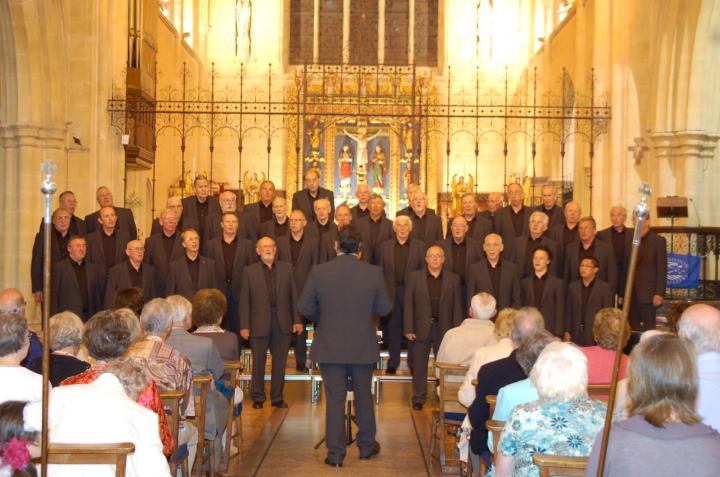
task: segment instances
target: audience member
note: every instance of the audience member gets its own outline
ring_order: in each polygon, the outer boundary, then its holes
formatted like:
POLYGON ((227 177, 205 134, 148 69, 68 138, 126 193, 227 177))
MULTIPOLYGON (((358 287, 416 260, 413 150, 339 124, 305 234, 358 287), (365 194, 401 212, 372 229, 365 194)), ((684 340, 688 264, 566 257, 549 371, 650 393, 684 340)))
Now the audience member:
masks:
MULTIPOLYGON (((63 312, 50 317, 48 338, 51 352, 49 362, 49 380, 53 386, 58 386, 64 379, 82 373, 91 367, 87 362, 79 358, 84 330, 84 325, 78 316, 71 312, 63 312)), ((29 369, 42 375, 42 357, 31 361, 29 369)))
POLYGON ((15 401, 38 402, 42 401, 42 376, 19 365, 26 356, 30 345, 27 323, 24 317, 19 313, 13 313, 1 312, 0 317, 0 384, 0 403, 11 400, 15 401))
MULTIPOLYGON (((8 288, 0 292, 0 313, 18 313, 25 317, 26 307, 27 304, 21 292, 16 288, 8 288)), ((37 335, 33 332, 29 330, 29 339, 30 343, 27 355, 21 363, 22 366, 27 367, 32 360, 42 356, 42 345, 37 335)))
POLYGON ((548 345, 540 355, 530 375, 541 399, 515 407, 502 432, 496 453, 495 472, 496 477, 509 477, 515 475, 537 475, 538 470, 532 462, 533 454, 540 449, 547 454, 570 456, 585 456, 589 454, 596 435, 603 425, 606 409, 605 404, 587 398, 587 359, 574 344, 556 342, 548 345))
POLYGON ((136 287, 130 287, 117 290, 112 301, 111 309, 116 310, 122 308, 129 308, 138 317, 139 317, 145 302, 144 299, 144 292, 142 288, 136 287))
POLYGON ((27 422, 26 413, 33 405, 20 401, 6 401, 0 405, 0 476, 7 477, 37 477, 35 465, 31 463, 31 458, 40 457, 39 436, 39 429, 35 429, 27 422))
POLYGON ((470 318, 464 319, 460 325, 447 331, 443 339, 436 357, 436 361, 441 362, 469 366, 476 350, 482 347, 491 345, 496 343, 495 326, 491 320, 496 315, 496 305, 494 297, 487 293, 482 292, 473 296, 470 305, 470 318))
POLYGON ((693 302, 685 301, 678 301, 669 303, 665 315, 666 321, 667 331, 674 334, 678 334, 678 328, 680 319, 682 315, 689 307, 693 305, 693 302))
MULTIPOLYGON (((596 313, 593 325, 593 334, 596 345, 592 346, 581 347, 580 349, 585 355, 588 361, 588 384, 604 384, 612 382, 615 354, 618 340, 622 341, 622 348, 626 345, 630 335, 630 327, 626 321, 623 330, 619 330, 622 319, 622 311, 615 308, 604 308, 596 313)), ((625 376, 628 357, 624 353, 621 358, 621 364, 618 379, 623 379, 625 376)))
POLYGON ((130 332, 130 346, 137 341, 142 337, 144 333, 142 329, 138 315, 136 315, 134 311, 129 308, 120 308, 115 310, 115 312, 120 318, 124 320, 130 332))
POLYGON ((192 315, 192 325, 196 327, 194 334, 209 338, 212 340, 221 357, 225 361, 234 361, 239 359, 239 351, 238 338, 236 334, 225 330, 219 326, 227 309, 227 300, 223 294, 215 289, 201 289, 194 296, 191 303, 192 315))
MULTIPOLYGON (((603 476, 608 477, 622 476, 653 477, 687 476, 707 477, 720 475, 720 434, 708 425, 702 423, 703 418, 695 411, 695 404, 700 389, 696 367, 695 348, 688 339, 669 334, 661 334, 644 340, 636 346, 631 355, 629 367, 629 384, 630 418, 614 424, 609 439, 603 476)), ((602 436, 602 430, 595 441, 584 476, 593 477, 597 474, 602 436)))

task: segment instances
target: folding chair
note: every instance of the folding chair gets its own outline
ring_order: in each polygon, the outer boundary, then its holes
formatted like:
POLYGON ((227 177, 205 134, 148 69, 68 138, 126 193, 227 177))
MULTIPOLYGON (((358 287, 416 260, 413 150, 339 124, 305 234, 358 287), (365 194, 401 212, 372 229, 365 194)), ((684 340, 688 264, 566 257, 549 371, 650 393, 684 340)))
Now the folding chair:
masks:
MULTIPOLYGON (((460 427, 467 411, 458 401, 458 392, 468 367, 446 363, 436 362, 435 367, 439 374, 439 409, 432 410, 432 424, 430 442, 429 465, 432 465, 432 461, 435 456, 435 444, 439 439, 439 459, 442 473, 446 473, 447 460, 446 451, 446 427, 450 426, 456 433, 460 427), (451 376, 457 376, 458 380, 447 380, 451 376)), ((458 459, 457 466, 461 465, 458 459)))
POLYGON ((202 477, 205 473, 204 467, 206 458, 209 461, 210 477, 214 477, 215 473, 214 444, 212 439, 207 439, 204 434, 205 426, 207 402, 207 397, 212 380, 212 375, 208 374, 199 374, 193 376, 192 382, 193 390, 195 417, 189 419, 193 422, 198 431, 198 451, 196 457, 194 468, 198 477, 202 477))
POLYGON ((166 412, 171 433, 173 437, 176 447, 176 451, 174 455, 170 456, 169 463, 172 476, 177 476, 178 465, 180 464, 181 468, 182 477, 189 477, 188 462, 188 455, 186 451, 182 456, 179 442, 180 402, 185 395, 185 391, 167 391, 159 393, 163 406, 170 412, 166 412))
POLYGON ((238 404, 239 409, 236 415, 235 411, 234 396, 235 387, 240 383, 239 377, 243 367, 241 361, 224 361, 224 366, 225 374, 224 379, 225 385, 228 389, 232 389, 233 393, 230 398, 227 425, 225 441, 225 448, 223 454, 223 464, 226 471, 229 469, 229 461, 231 457, 231 449, 233 441, 239 453, 241 444, 242 424, 242 418, 241 414, 242 408, 242 403, 238 404))

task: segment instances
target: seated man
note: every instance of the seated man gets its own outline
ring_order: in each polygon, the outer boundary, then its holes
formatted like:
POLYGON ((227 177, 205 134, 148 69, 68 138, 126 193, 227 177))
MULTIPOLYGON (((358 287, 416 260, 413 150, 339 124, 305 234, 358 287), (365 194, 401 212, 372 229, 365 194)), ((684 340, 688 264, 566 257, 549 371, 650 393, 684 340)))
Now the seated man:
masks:
MULTIPOLYGON (((192 307, 190 302, 180 295, 172 295, 166 299, 173 309, 172 318, 172 328, 170 334, 167 338, 167 344, 178 351, 190 361, 194 375, 210 373, 215 381, 220 381, 224 372, 224 366, 221 358, 211 339, 191 334, 187 331, 191 326, 192 307)), ((222 453, 222 436, 227 423, 228 409, 229 403, 222 394, 213 387, 208 391, 205 420, 205 437, 214 440, 216 465, 220 464, 222 453)))
POLYGON ((468 366, 472 363, 473 355, 478 348, 494 344, 496 340, 494 333, 495 327, 491 320, 496 314, 496 303, 494 297, 487 293, 482 292, 475 295, 471 300, 470 313, 470 318, 465 319, 460 325, 451 329, 445 334, 436 357, 436 361, 446 363, 468 366))
MULTIPOLYGON (((56 388, 51 392, 49 410, 49 442, 54 443, 70 443, 91 444, 129 442, 135 445, 134 452, 128 455, 125 475, 129 477, 154 476, 171 476, 159 436, 157 415, 136 402, 139 395, 147 386, 152 379, 141 361, 130 359, 121 359, 108 365, 96 380, 88 384, 67 385, 56 388)), ((115 465, 51 465, 47 472, 54 476, 90 477, 115 476, 115 465)))
POLYGON ((30 344, 27 322, 22 314, 2 312, 0 316, 0 384, 0 403, 8 401, 42 402, 42 376, 19 365, 27 355, 30 344))

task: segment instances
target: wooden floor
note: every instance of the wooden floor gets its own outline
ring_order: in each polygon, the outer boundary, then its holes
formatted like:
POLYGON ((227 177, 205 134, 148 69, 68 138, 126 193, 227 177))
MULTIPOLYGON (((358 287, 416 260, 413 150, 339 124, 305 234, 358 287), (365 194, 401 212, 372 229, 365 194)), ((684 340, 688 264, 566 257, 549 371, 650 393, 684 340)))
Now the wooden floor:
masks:
POLYGON ((400 476, 404 477, 425 476, 440 476, 438 461, 429 469, 427 465, 427 458, 432 408, 436 404, 430 400, 422 411, 413 411, 411 405, 411 385, 407 383, 383 383, 381 404, 376 405, 377 439, 383 447, 378 457, 361 462, 358 457, 358 448, 354 445, 349 449, 342 469, 331 468, 324 464, 326 449, 324 445, 316 450, 312 448, 324 435, 324 396, 315 404, 311 403, 311 386, 309 382, 287 382, 285 390, 285 398, 290 408, 281 410, 270 407, 268 402, 261 410, 254 410, 247 395, 243 412, 243 437, 240 454, 232 457, 229 475, 243 477, 257 476, 264 477, 291 475, 295 477, 326 476, 400 476))

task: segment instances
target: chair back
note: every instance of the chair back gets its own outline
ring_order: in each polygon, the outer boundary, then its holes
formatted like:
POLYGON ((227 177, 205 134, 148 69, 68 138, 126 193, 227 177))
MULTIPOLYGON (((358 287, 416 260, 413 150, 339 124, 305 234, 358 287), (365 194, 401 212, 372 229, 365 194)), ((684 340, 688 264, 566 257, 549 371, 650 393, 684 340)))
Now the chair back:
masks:
POLYGON ((506 421, 492 420, 488 420, 486 423, 486 429, 490 432, 492 436, 493 448, 493 455, 492 457, 494 463, 495 457, 497 454, 497 450, 501 433, 505 425, 506 421))
POLYGON ((226 471, 229 467, 229 463, 231 455, 231 447, 234 438, 237 446, 235 447, 240 448, 240 416, 234 415, 235 405, 234 401, 235 395, 235 388, 240 385, 240 377, 243 367, 243 362, 239 361, 224 361, 224 384, 226 388, 234 390, 229 399, 229 407, 225 440, 225 448, 223 454, 223 464, 226 471))
POLYGON ((171 433, 177 448, 178 445, 178 440, 180 416, 180 402, 185 395, 185 391, 179 390, 181 391, 170 391, 160 392, 159 395, 165 409, 171 433))
POLYGON ((485 398, 487 404, 488 404, 489 408, 489 412, 488 416, 492 417, 493 416, 496 404, 496 395, 486 395, 485 398))
POLYGON ((609 396, 611 388, 611 383, 604 383, 600 384, 588 384, 587 389, 589 398, 597 400, 602 401, 607 403, 609 396))
POLYGON ((463 405, 458 402, 458 392, 462 384, 462 379, 468 371, 468 367, 466 366, 440 362, 436 362, 434 367, 438 370, 439 378, 439 393, 440 409, 441 413, 459 413, 466 414, 467 410, 463 405), (447 379, 450 377, 458 377, 458 379, 447 379))
POLYGON ((588 457, 580 457, 562 456, 546 454, 533 454, 533 462, 540 470, 540 477, 549 477, 557 475, 566 476, 579 476, 581 477, 585 475, 585 470, 588 464, 588 457))
POLYGON ((127 442, 123 443, 93 444, 50 444, 48 447, 48 464, 59 465, 88 465, 93 464, 97 465, 104 464, 115 466, 115 477, 124 477, 126 473, 126 468, 127 456, 135 451, 134 443, 127 442))

